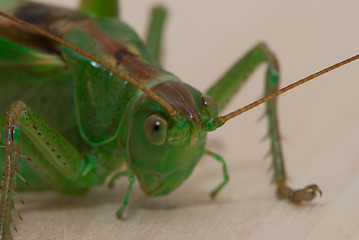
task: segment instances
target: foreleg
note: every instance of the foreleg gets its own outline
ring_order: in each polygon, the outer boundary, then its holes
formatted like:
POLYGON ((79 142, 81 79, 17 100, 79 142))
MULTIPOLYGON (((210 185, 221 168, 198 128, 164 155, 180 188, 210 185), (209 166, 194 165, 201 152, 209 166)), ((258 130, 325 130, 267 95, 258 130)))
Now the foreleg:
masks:
MULTIPOLYGON (((207 94, 213 97, 218 102, 220 109, 224 108, 232 98, 241 88, 246 81, 249 75, 262 63, 266 63, 268 67, 267 68, 265 82, 265 94, 268 95, 278 90, 279 82, 279 68, 277 60, 273 53, 268 48, 265 44, 261 43, 256 46, 251 50, 241 59, 213 86, 207 91, 207 94)), ((294 202, 310 201, 316 197, 317 193, 321 194, 319 187, 313 184, 298 190, 293 190, 286 185, 286 175, 280 137, 277 114, 277 103, 276 98, 267 102, 266 109, 266 114, 268 117, 269 128, 268 135, 270 138, 270 153, 272 156, 272 167, 274 171, 274 181, 277 186, 277 193, 279 197, 288 199, 294 202)))

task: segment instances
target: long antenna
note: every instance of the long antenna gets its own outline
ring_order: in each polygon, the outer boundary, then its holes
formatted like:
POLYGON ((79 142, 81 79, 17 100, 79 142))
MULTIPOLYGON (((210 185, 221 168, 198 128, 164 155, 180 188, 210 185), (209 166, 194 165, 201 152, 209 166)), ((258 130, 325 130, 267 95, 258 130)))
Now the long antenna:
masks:
POLYGON ((102 60, 89 53, 74 45, 50 33, 24 21, 0 11, 0 16, 33 30, 38 33, 46 37, 55 41, 68 47, 89 58, 94 61, 123 78, 142 91, 161 105, 168 111, 171 116, 176 115, 176 111, 165 101, 157 95, 143 85, 139 83, 134 79, 102 60))
POLYGON ((255 107, 276 97, 281 94, 286 92, 315 78, 335 69, 347 64, 358 59, 359 59, 359 54, 344 60, 331 66, 324 69, 304 78, 281 89, 256 101, 253 102, 237 110, 223 116, 219 116, 218 118, 212 120, 213 123, 215 123, 216 127, 222 126, 224 123, 233 118, 255 107))

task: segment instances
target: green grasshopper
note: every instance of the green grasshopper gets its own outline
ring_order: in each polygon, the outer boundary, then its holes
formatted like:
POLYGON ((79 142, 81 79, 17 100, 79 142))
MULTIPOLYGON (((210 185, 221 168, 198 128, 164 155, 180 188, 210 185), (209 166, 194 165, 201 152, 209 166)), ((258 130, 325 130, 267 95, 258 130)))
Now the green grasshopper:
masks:
MULTIPOLYGON (((107 1, 109 5, 98 8, 99 0, 82 0, 80 12, 20 1, 8 1, 0 3, 1 10, 54 34, 94 55, 105 62, 95 59, 91 60, 87 56, 44 36, 4 20, 0 21, 0 80, 1 111, 7 117, 0 117, 0 126, 3 130, 1 159, 5 165, 0 206, 2 213, 0 227, 2 238, 10 239, 10 224, 15 189, 36 189, 52 188, 65 194, 82 194, 92 187, 103 184, 111 173, 115 173, 109 182, 111 186, 120 176, 128 176, 129 184, 125 198, 116 216, 121 217, 126 208, 135 178, 139 181, 142 189, 150 196, 158 196, 170 193, 186 180, 202 156, 207 153, 222 164, 224 180, 212 191, 211 196, 215 197, 228 180, 226 165, 222 157, 205 149, 206 133, 216 129, 243 110, 219 117, 217 112, 223 109, 242 86, 251 72, 264 62, 267 66, 265 95, 270 95, 278 90, 278 67, 276 58, 266 45, 260 43, 252 49, 204 94, 182 82, 174 75, 164 70, 160 65, 162 28, 166 13, 163 8, 157 8, 152 12, 150 29, 145 45, 127 25, 115 19, 118 15, 116 1, 107 1), (141 84, 136 86, 130 84, 131 80, 141 84), (124 165, 128 168, 124 172, 119 168, 124 165), (110 64, 108 70, 103 66, 106 62, 110 64), (21 179, 26 179, 27 187, 21 179)), ((315 185, 310 185, 302 189, 294 190, 287 186, 276 113, 276 99, 271 99, 266 105, 271 143, 272 166, 278 195, 294 202, 312 201, 321 190, 315 185)))

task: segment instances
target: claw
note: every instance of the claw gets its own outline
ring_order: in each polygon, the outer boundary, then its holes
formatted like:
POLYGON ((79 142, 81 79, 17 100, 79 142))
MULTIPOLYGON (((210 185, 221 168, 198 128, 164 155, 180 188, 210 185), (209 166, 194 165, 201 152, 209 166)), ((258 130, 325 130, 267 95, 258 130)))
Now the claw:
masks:
POLYGON ((294 190, 293 190, 288 187, 284 185, 278 187, 277 193, 278 197, 283 198, 289 199, 291 201, 295 203, 299 203, 303 201, 312 201, 317 195, 318 193, 321 197, 322 195, 322 191, 317 185, 313 184, 309 185, 302 189, 294 190))

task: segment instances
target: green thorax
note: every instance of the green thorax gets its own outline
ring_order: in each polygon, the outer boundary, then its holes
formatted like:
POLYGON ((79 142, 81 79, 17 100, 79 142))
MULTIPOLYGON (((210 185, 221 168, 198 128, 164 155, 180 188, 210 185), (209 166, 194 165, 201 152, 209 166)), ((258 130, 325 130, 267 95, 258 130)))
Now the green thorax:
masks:
MULTIPOLYGON (((31 33, 0 22, 0 28, 9 30, 11 34, 0 35, 0 48, 17 56, 21 55, 25 56, 21 66, 0 54, 0 73, 6 73, 5 65, 12 64, 16 67, 23 67, 21 72, 11 71, 9 78, 14 84, 4 83, 5 105, 15 100, 22 100, 26 102, 72 142, 77 147, 86 144, 95 150, 97 146, 110 146, 108 153, 120 149, 128 164, 136 174, 145 192, 150 195, 161 195, 171 192, 188 177, 204 152, 206 135, 202 125, 209 119, 217 116, 217 106, 210 97, 205 97, 197 90, 181 82, 173 75, 163 70, 154 60, 136 33, 125 24, 115 19, 97 18, 88 14, 31 3, 24 3, 8 10, 15 16, 48 30, 116 67, 153 91, 172 106, 177 112, 177 116, 169 116, 165 109, 122 78, 114 74, 95 62, 70 49, 31 33), (5 93, 12 85, 14 90, 23 82, 29 82, 29 89, 18 94, 5 93), (52 97, 51 106, 45 107, 44 101, 38 102, 39 93, 43 94, 45 89, 45 97, 52 97), (47 112, 50 107, 54 109, 61 108, 61 111, 47 112), (50 65, 42 59, 51 58, 50 65), (37 60, 35 66, 28 58, 37 60), (49 24, 45 24, 40 19, 47 19, 49 24), (158 121, 163 128, 155 126, 158 121), (76 124, 80 131, 75 131, 76 124), (81 140, 80 135, 85 141, 81 140)), ((6 111, 6 107, 1 107, 1 111, 6 111)))
MULTIPOLYGON (((4 50, 0 58, 5 60, 0 64, 7 67, 11 64, 19 71, 10 71, 7 78, 12 84, 5 83, 1 90, 6 93, 0 111, 6 111, 13 100, 22 100, 26 102, 37 112, 62 132, 72 128, 77 122, 82 135, 88 143, 98 145, 113 139, 118 132, 120 123, 129 101, 136 93, 137 89, 120 77, 114 75, 102 67, 79 54, 50 40, 4 22, 0 22, 0 28, 4 30, 0 36, 3 40, 1 48, 11 52, 5 56, 4 50), (69 111, 62 111, 55 114, 49 114, 44 100, 38 101, 41 96, 52 98, 52 108, 56 109, 56 103, 69 111), (15 58, 22 58, 23 62, 15 61, 9 61, 15 58), (54 95, 55 90, 61 94, 54 95), (11 94, 19 92, 27 94, 11 94), (75 79, 75 89, 72 83, 75 79)), ((138 81, 147 84, 152 84, 151 80, 170 74, 164 72, 148 53, 145 46, 135 32, 125 24, 115 19, 97 18, 89 14, 38 4, 18 1, 22 4, 13 4, 6 7, 7 12, 57 35, 108 62, 112 64, 138 81)), ((1 71, 8 71, 4 67, 1 71)), ((169 77, 173 80, 177 78, 169 77)))

